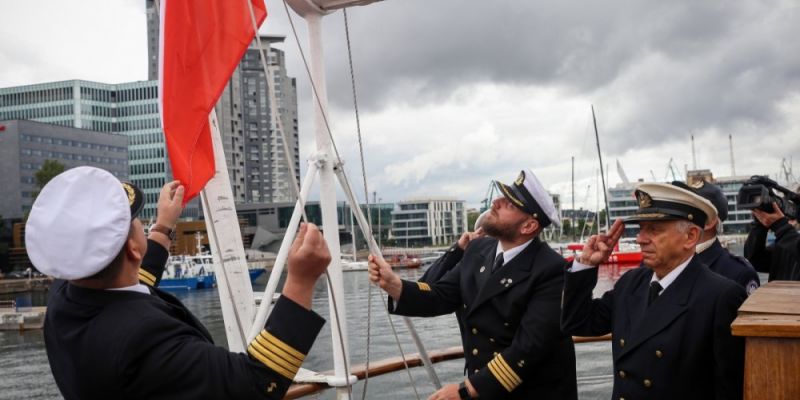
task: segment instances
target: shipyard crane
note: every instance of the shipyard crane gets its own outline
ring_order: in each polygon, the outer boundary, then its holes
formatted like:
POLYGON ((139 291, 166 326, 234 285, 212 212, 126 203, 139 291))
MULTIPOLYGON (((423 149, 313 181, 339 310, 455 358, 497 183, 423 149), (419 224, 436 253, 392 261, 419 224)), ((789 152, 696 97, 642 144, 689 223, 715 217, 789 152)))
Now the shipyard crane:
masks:
POLYGON ((674 158, 671 157, 668 162, 664 180, 668 180, 670 174, 671 174, 673 179, 671 180, 675 181, 679 180, 678 176, 681 174, 675 172, 680 169, 675 165, 675 163, 674 158))

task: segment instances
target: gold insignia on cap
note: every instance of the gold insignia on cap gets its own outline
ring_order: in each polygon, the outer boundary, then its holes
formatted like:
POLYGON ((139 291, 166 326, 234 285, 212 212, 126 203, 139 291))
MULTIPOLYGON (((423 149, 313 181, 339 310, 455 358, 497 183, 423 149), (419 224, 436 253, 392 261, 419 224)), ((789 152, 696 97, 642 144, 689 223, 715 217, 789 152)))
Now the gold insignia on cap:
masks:
POLYGON ((515 181, 515 184, 519 186, 521 186, 523 183, 525 178, 525 174, 522 170, 515 181))
POLYGON ((638 197, 639 207, 642 208, 648 208, 652 206, 652 199, 651 197, 648 193, 640 191, 637 193, 638 197))
POLYGON ((122 185, 126 192, 128 197, 129 205, 130 206, 134 203, 135 199, 135 193, 134 189, 130 185, 126 183, 122 183, 122 185))

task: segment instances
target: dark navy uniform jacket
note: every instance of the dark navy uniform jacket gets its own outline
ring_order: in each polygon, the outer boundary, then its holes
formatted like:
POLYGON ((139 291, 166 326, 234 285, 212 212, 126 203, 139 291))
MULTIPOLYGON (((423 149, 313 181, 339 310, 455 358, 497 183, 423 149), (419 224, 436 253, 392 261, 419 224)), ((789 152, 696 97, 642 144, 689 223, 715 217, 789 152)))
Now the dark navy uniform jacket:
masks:
POLYGON ((398 303, 389 298, 389 309, 395 314, 427 317, 456 312, 462 325, 464 352, 470 380, 482 398, 535 399, 577 399, 574 347, 571 336, 563 334, 559 327, 560 306, 564 261, 562 257, 537 238, 515 257, 492 274, 491 269, 498 243, 496 239, 486 237, 471 241, 458 265, 440 279, 431 283, 403 281, 403 288, 398 303))
POLYGON ((697 254, 697 259, 718 274, 730 279, 736 282, 746 290, 748 296, 760 286, 760 280, 754 267, 745 258, 733 255, 726 249, 721 246, 719 240, 715 240, 711 246, 703 251, 697 254))
POLYGON ((669 287, 648 307, 647 301, 652 272, 649 268, 637 268, 628 271, 619 279, 612 290, 608 291, 599 299, 592 299, 592 291, 597 282, 598 268, 593 268, 577 272, 567 272, 565 278, 562 329, 569 334, 589 336, 613 333, 612 347, 614 371, 613 399, 741 399, 743 394, 744 339, 732 336, 730 326, 746 296, 744 289, 735 283, 711 271, 695 257, 669 287))
MULTIPOLYGON (((248 354, 230 352, 223 348, 215 346, 208 331, 174 296, 152 287, 152 295, 131 291, 114 291, 83 288, 64 281, 57 281, 51 286, 44 330, 45 342, 50 365, 57 384, 65 399, 282 399, 325 320, 283 296, 278 300, 264 329, 248 348, 248 354)), ((147 255, 140 270, 140 279, 153 277, 157 285, 167 257, 166 249, 149 240, 147 255)))

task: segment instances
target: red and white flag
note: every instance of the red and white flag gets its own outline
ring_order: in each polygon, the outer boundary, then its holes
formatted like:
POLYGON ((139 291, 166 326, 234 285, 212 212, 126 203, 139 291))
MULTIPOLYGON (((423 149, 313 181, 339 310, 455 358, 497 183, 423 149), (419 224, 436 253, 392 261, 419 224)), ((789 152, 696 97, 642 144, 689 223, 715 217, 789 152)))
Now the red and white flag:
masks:
POLYGON ((247 2, 251 2, 258 27, 268 15, 263 0, 162 0, 160 14, 160 71, 159 93, 162 123, 174 177, 185 186, 184 204, 197 195, 216 172, 209 123, 209 114, 255 35, 247 2))

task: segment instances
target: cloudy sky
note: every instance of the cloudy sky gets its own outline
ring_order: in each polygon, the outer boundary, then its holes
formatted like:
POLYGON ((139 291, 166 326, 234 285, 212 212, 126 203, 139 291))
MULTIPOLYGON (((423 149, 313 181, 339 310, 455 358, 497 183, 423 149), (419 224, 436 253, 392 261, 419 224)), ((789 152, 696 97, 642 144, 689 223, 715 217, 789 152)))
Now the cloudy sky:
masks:
MULTIPOLYGON (((618 159, 630 179, 671 179, 667 165, 672 158, 680 174, 694 166, 690 137, 694 134, 697 168, 710 168, 716 177, 732 175, 728 135, 732 135, 736 175, 778 174, 782 158, 792 158, 800 171, 800 8, 794 0, 734 1, 538 1, 389 0, 348 10, 369 186, 386 202, 418 197, 456 197, 476 206, 482 200, 491 179, 512 181, 521 168, 531 168, 548 189, 561 194, 563 203, 570 203, 571 156, 576 158, 576 203, 594 208, 598 164, 590 107, 595 106, 604 162, 612 167, 608 178, 611 185, 621 182, 615 164, 618 159)), ((0 87, 70 79, 82 79, 112 83, 147 79, 144 0, 0 1, 4 17, 0 29, 0 87)), ((363 194, 342 12, 324 17, 324 43, 333 132, 358 192, 363 194)), ((284 45, 290 74, 298 78, 302 159, 314 149, 309 83, 281 1, 266 0, 270 15, 260 32, 288 36, 284 45)), ((305 21, 293 14, 302 46, 306 48, 305 21)))

